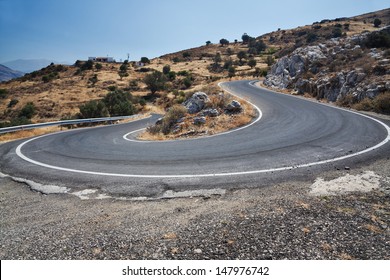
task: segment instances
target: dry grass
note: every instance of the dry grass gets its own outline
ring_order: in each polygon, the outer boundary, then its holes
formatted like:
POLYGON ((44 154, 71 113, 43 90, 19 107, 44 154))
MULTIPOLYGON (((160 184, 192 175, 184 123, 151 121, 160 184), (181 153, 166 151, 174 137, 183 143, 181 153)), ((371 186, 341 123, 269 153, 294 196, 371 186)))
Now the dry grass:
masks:
MULTIPOLYGON (((184 117, 184 122, 182 122, 180 131, 173 133, 172 132, 166 133, 157 129, 153 129, 157 126, 154 126, 140 133, 137 138, 141 140, 152 141, 157 141, 166 140, 195 138, 197 137, 214 135, 244 126, 250 123, 257 114, 254 108, 246 101, 237 97, 234 97, 229 94, 224 94, 223 96, 216 94, 210 94, 209 97, 210 101, 207 107, 212 108, 223 108, 234 99, 239 101, 243 109, 241 113, 235 114, 222 114, 216 117, 205 117, 207 122, 203 125, 194 125, 192 116, 187 113, 184 117)), ((214 85, 210 85, 201 89, 207 92, 220 92, 220 89, 214 85)))
POLYGON ((19 139, 27 138, 41 135, 60 131, 65 129, 58 126, 54 126, 52 127, 40 128, 28 130, 24 130, 13 132, 2 134, 0 134, 0 143, 3 142, 7 142, 19 139))

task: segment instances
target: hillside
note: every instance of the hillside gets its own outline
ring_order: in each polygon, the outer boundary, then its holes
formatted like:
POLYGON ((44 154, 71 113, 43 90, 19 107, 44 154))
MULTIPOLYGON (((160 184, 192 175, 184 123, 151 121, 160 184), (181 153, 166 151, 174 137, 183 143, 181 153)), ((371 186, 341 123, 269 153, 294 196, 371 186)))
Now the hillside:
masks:
MULTIPOLYGON (((222 80, 232 79, 259 78, 268 74, 275 75, 278 61, 285 61, 300 49, 325 45, 338 41, 345 45, 348 39, 363 33, 368 34, 390 24, 390 9, 349 18, 344 18, 331 20, 325 19, 309 25, 288 30, 279 30, 257 37, 253 37, 247 34, 239 35, 242 41, 229 42, 225 39, 214 43, 208 41, 206 45, 162 56, 151 60, 143 66, 138 66, 134 61, 124 66, 120 63, 93 63, 89 65, 85 62, 78 62, 74 65, 68 66, 51 64, 47 67, 11 81, 1 83, 2 96, 0 100, 0 117, 2 121, 11 121, 19 116, 28 103, 34 107, 31 122, 42 122, 75 117, 80 111, 80 106, 92 100, 101 100, 113 89, 130 92, 137 112, 163 112, 174 104, 183 102, 186 93, 198 90, 222 80), (145 78, 156 70, 163 72, 164 88, 160 88, 152 94, 145 82, 145 78), (374 19, 380 20, 379 28, 374 26, 374 19), (124 70, 120 76, 121 66, 124 70)), ((348 54, 336 54, 339 63, 333 65, 330 59, 322 61, 315 71, 304 68, 298 80, 291 80, 291 84, 280 87, 274 83, 269 85, 304 94, 315 95, 303 81, 318 80, 324 71, 328 71, 329 80, 339 73, 343 73, 345 79, 352 70, 360 67, 365 74, 367 80, 375 76, 375 81, 382 82, 389 80, 389 65, 382 61, 389 58, 388 46, 377 48, 377 53, 381 54, 381 59, 370 58, 371 48, 362 47, 359 59, 348 54), (306 86, 300 86, 296 84, 302 83, 306 86), (327 70, 334 67, 332 71, 327 70)), ((316 94, 322 98, 326 98, 331 102, 340 98, 329 98, 316 94)), ((388 94, 381 86, 377 93, 388 94)), ((336 50, 338 46, 331 46, 332 50, 336 50)), ((364 98, 353 101, 359 103, 364 98)), ((375 94, 367 98, 375 98, 375 94)))
POLYGON ((11 69, 5 66, 0 64, 0 82, 6 81, 20 77, 24 75, 24 73, 22 72, 11 69))

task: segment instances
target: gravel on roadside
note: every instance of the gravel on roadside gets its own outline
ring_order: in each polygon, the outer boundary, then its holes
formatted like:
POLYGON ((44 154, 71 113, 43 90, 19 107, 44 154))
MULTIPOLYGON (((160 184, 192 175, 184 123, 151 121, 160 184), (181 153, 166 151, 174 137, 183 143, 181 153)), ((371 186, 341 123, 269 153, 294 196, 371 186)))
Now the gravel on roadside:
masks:
MULTIPOLYGON (((382 181, 379 189, 364 193, 358 192, 334 195, 310 195, 310 187, 313 182, 293 181, 263 188, 230 190, 223 196, 166 199, 151 201, 126 201, 110 199, 94 200, 81 200, 77 197, 65 194, 47 195, 31 191, 26 185, 14 182, 8 178, 0 178, 0 259, 7 259, 227 259, 390 259, 390 181, 382 181)), ((353 172, 357 173, 372 169, 383 176, 390 174, 389 159, 380 161, 358 170, 341 170, 328 173, 325 177, 331 179, 353 172)))

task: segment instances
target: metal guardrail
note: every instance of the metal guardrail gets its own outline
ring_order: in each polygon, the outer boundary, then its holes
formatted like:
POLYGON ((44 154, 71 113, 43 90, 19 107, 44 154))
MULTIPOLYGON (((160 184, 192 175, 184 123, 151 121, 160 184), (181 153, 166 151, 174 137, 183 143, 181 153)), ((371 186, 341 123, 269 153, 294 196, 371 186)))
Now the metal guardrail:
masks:
POLYGON ((0 134, 1 134, 18 131, 22 130, 26 130, 44 127, 54 126, 67 125, 80 124, 84 123, 88 123, 107 122, 121 120, 126 119, 130 119, 135 118, 140 116, 139 114, 137 115, 125 116, 111 117, 99 118, 79 119, 71 120, 67 120, 52 122, 33 124, 23 125, 10 127, 0 128, 0 134))

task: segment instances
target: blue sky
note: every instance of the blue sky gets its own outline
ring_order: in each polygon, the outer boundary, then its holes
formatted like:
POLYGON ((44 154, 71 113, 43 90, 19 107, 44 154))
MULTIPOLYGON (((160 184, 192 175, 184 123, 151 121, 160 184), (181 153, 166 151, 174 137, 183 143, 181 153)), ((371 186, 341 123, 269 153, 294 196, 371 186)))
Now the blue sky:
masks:
POLYGON ((279 28, 288 29, 325 19, 357 15, 390 7, 388 0, 330 0, 324 1, 302 0, 290 1, 228 0, 78 0, 0 0, 0 63, 17 59, 38 59, 43 58, 63 62, 73 62, 78 59, 85 59, 89 56, 113 56, 116 60, 125 59, 130 53, 130 60, 137 60, 142 56, 153 58, 164 54, 202 45, 209 40, 214 43, 218 42, 222 37, 232 41, 236 39, 240 40, 241 36, 245 32, 252 36, 258 36, 279 28))

